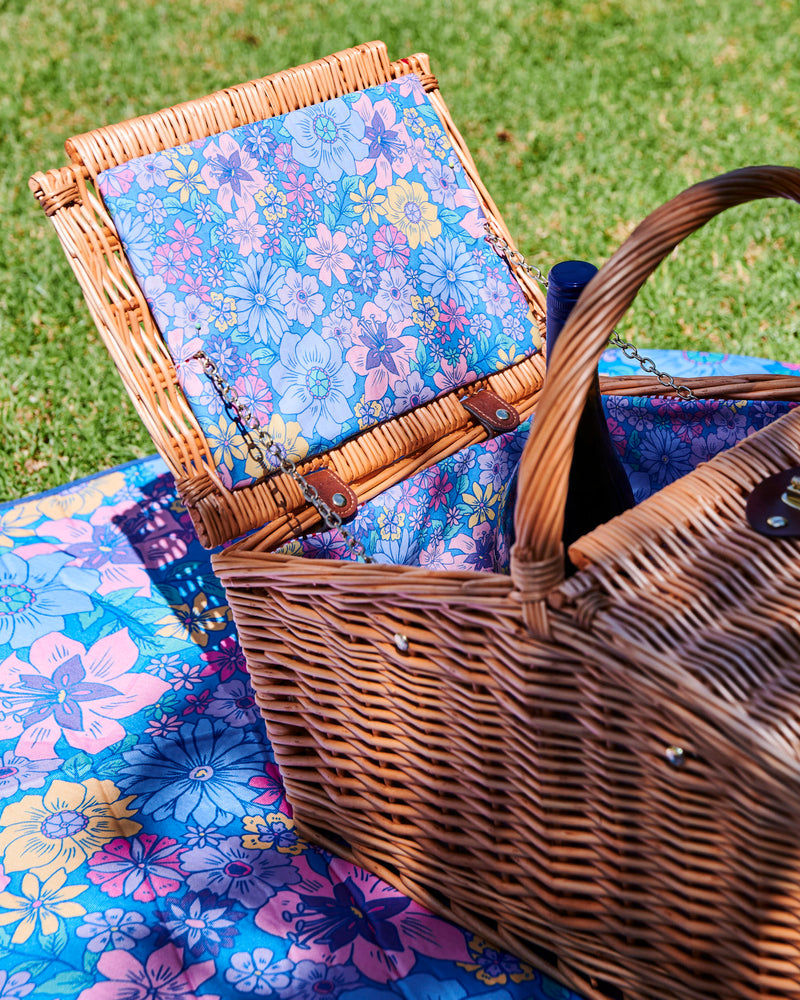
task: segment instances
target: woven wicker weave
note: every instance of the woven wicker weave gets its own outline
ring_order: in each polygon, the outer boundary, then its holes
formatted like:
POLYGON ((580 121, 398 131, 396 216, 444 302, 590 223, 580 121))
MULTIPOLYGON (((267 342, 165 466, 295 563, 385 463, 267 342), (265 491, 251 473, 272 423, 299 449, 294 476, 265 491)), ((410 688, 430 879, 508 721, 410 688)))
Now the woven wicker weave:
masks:
MULTIPOLYGON (((544 393, 540 358, 498 376, 524 412, 538 411, 523 463, 512 576, 301 560, 268 551, 291 531, 310 526, 314 517, 301 509, 287 483, 226 493, 212 472, 208 448, 176 384, 174 370, 92 183, 98 172, 113 163, 414 71, 421 73, 497 232, 508 236, 437 93, 424 55, 392 64, 378 42, 294 70, 69 141, 72 166, 33 177, 32 187, 54 223, 114 359, 208 546, 264 524, 260 530, 216 556, 269 733, 302 833, 380 874, 416 898, 591 996, 706 998, 800 997, 800 547, 795 540, 764 540, 742 517, 746 493, 765 475, 799 463, 800 408, 577 543, 570 553, 583 570, 564 583, 560 537, 571 445, 587 385, 609 333, 652 268, 684 237, 726 206, 769 195, 800 196, 800 172, 775 168, 747 170, 694 188, 648 219, 601 272, 563 331, 544 393), (671 767, 666 749, 683 747, 684 767, 671 767)), ((446 400, 343 447, 331 460, 364 500, 483 433, 446 400)), ((697 395, 798 398, 790 379, 740 378, 697 380, 697 395)), ((654 392, 653 380, 637 378, 607 384, 613 391, 654 392)), ((541 317, 541 294, 522 276, 526 293, 541 317)))

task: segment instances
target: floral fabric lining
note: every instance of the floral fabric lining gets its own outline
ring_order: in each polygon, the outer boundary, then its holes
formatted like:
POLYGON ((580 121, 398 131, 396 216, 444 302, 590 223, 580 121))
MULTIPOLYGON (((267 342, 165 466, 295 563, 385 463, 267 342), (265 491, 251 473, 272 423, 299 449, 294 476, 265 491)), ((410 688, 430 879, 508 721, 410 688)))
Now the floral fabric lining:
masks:
MULTIPOLYGON (((515 431, 470 447, 397 485, 362 506, 348 529, 378 562, 425 566, 430 569, 508 572, 510 547, 513 542, 513 514, 518 464, 531 427, 528 420, 515 431)), ((765 401, 682 401, 672 398, 603 397, 603 403, 611 436, 638 502, 791 409, 796 404, 765 401)), ((317 533, 287 544, 281 551, 312 558, 356 559, 339 530, 317 533)))
POLYGON ((484 213, 418 77, 412 76, 128 162, 101 173, 97 182, 130 262, 175 361, 181 385, 207 437, 222 481, 231 489, 263 477, 263 469, 249 453, 243 437, 194 356, 203 348, 288 456, 297 461, 321 453, 362 430, 504 367, 535 351, 534 328, 526 300, 504 261, 483 242, 484 213))

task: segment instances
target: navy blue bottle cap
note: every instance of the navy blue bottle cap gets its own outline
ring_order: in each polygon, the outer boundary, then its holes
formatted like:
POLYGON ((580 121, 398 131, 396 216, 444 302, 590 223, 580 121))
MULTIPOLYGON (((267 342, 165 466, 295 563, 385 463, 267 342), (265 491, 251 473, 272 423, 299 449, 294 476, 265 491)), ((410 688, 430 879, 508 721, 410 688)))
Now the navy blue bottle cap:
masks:
POLYGON ((577 260, 567 260, 556 264, 551 268, 548 277, 548 285, 555 293, 568 293, 573 290, 579 292, 594 276, 597 272, 597 267, 589 262, 577 260))

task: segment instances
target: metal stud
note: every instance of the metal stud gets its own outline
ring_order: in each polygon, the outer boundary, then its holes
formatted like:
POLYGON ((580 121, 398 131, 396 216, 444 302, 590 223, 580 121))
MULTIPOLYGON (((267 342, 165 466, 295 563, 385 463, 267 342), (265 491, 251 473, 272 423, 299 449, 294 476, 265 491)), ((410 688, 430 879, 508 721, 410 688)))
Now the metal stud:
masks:
POLYGON ((331 501, 334 507, 343 508, 347 506, 347 497, 340 492, 337 492, 332 495, 331 501))
POLYGON ((495 415, 498 420, 503 421, 507 420, 511 414, 505 409, 501 408, 496 410, 496 414, 495 415))
POLYGON ((774 515, 767 518, 767 525, 776 529, 785 527, 788 523, 788 519, 780 515, 774 515))
POLYGON ((665 755, 667 761, 673 768, 680 768, 685 764, 686 758, 684 749, 678 746, 673 745, 666 748, 665 755))
POLYGON ((406 635, 398 633, 393 635, 393 640, 396 647, 400 652, 407 652, 409 648, 409 641, 406 635))

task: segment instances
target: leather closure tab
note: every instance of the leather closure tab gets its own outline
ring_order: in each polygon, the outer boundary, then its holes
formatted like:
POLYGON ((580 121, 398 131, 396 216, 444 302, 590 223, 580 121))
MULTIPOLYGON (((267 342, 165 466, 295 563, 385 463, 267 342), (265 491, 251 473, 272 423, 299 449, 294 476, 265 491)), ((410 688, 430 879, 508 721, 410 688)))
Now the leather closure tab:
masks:
POLYGON ((520 423, 520 416, 514 406, 504 400, 490 389, 483 389, 473 394, 460 399, 461 405, 470 413, 479 420, 482 425, 493 434, 505 433, 518 427, 520 423))
POLYGON ((765 479, 756 486, 750 494, 746 503, 746 516, 751 527, 760 534, 770 537, 800 537, 800 468, 796 467, 782 471, 765 479))
POLYGON ((358 510, 358 499, 352 488, 348 485, 332 470, 328 468, 322 468, 309 473, 304 476, 307 482, 316 489, 321 499, 337 514, 344 520, 351 518, 358 510))

